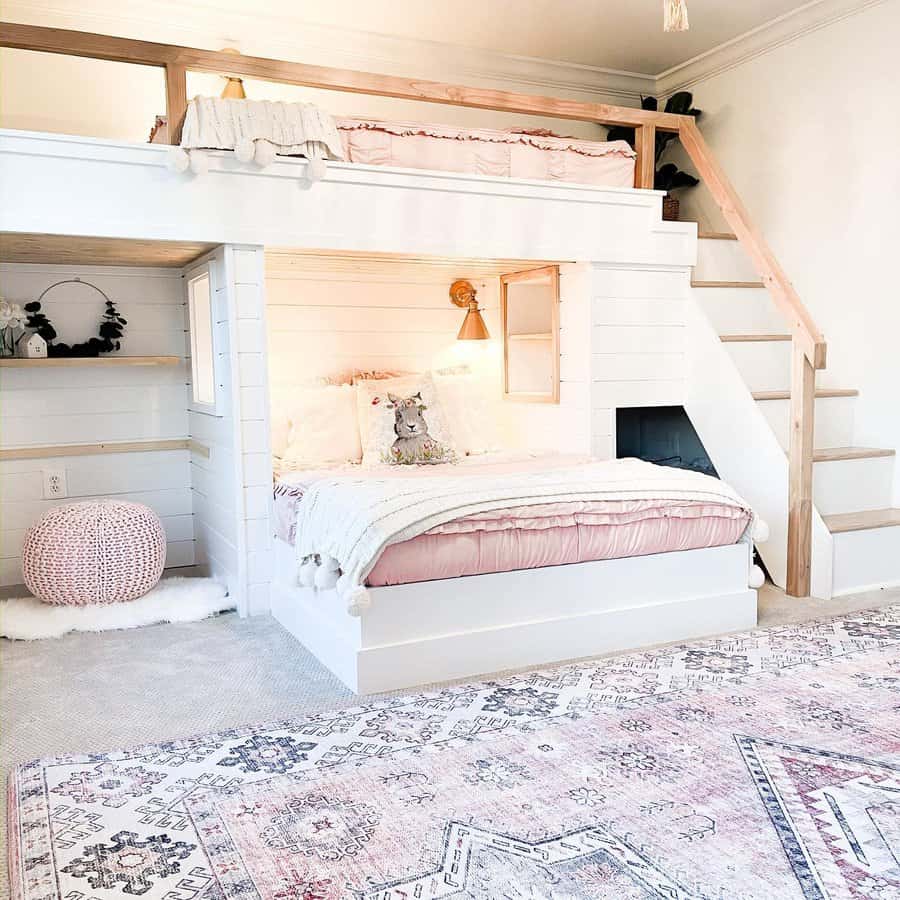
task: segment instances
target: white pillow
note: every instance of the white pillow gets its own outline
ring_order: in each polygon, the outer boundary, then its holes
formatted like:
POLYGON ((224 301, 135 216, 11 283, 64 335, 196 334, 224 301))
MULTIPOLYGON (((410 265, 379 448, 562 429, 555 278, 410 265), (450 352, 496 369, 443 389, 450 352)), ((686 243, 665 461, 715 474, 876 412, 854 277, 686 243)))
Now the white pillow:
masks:
POLYGON ((283 464, 290 469, 349 462, 359 463, 362 455, 356 403, 356 388, 350 385, 324 385, 294 390, 291 394, 287 415, 289 423, 288 443, 282 457, 283 464))
POLYGON ((432 377, 427 373, 375 381, 360 381, 357 386, 358 417, 363 450, 363 464, 367 466, 390 465, 429 465, 456 462, 456 453, 452 433, 447 425, 432 377))
POLYGON ((469 373, 461 374, 443 374, 435 371, 434 380, 449 428, 454 437, 457 449, 467 455, 497 451, 504 447, 501 424, 503 412, 499 386, 494 380, 469 373))

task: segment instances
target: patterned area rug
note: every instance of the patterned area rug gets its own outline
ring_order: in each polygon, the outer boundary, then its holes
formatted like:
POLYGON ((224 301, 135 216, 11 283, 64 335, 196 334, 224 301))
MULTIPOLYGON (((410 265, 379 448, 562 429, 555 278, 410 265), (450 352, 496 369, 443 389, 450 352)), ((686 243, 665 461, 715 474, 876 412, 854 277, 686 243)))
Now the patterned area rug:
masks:
POLYGON ((803 626, 779 628, 400 698, 389 698, 338 713, 110 753, 43 759, 17 769, 10 782, 12 896, 26 900, 89 900, 125 896, 170 900, 229 898, 277 900, 492 898, 876 898, 900 898, 900 606, 803 626))

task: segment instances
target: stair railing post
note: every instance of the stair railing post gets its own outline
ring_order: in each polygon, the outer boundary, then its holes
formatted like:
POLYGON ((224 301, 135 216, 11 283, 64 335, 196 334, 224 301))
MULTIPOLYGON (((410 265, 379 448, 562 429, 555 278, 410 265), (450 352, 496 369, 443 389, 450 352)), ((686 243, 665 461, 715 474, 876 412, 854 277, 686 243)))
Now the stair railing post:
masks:
POLYGON ((792 341, 792 378, 790 402, 789 497, 788 508, 788 534, 786 594, 796 597, 810 596, 811 580, 812 527, 813 507, 812 489, 813 469, 815 398, 815 369, 797 340, 792 341))

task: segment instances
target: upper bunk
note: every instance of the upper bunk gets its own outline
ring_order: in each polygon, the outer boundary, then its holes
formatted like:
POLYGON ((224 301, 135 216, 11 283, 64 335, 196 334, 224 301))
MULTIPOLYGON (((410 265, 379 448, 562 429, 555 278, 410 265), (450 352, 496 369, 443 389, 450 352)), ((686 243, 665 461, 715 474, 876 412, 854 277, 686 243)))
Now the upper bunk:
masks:
POLYGON ((169 163, 170 147, 158 144, 138 144, 67 135, 2 129, 0 133, 0 189, 5 200, 0 209, 0 231, 171 240, 483 258, 562 259, 690 266, 695 258, 696 226, 692 223, 662 222, 660 191, 358 163, 329 161, 323 179, 312 182, 305 176, 309 163, 304 159, 280 156, 265 168, 239 161, 231 150, 207 151, 204 173, 172 172, 169 163))

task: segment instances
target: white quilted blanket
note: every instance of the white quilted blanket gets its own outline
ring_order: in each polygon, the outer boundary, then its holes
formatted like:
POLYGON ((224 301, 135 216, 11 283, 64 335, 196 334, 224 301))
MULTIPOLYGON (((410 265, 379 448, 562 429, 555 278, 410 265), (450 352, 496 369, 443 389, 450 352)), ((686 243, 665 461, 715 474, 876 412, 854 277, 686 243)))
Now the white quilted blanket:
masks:
POLYGON ((301 585, 336 588, 352 614, 357 614, 370 603, 364 582, 386 546, 413 538, 436 526, 477 513, 547 503, 606 500, 675 500, 718 503, 748 510, 749 506, 723 481, 695 472, 664 467, 634 459, 624 459, 514 474, 458 476, 431 476, 403 479, 338 477, 321 479, 309 487, 298 506, 296 547, 301 585))

